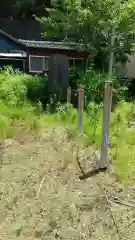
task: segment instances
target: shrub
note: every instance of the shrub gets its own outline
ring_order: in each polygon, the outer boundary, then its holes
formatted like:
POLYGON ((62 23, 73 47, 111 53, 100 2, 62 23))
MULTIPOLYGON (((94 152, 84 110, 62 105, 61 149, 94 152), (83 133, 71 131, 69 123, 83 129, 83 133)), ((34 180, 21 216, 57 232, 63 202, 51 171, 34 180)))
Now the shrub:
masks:
MULTIPOLYGON (((72 69, 70 80, 70 84, 72 88, 73 92, 72 100, 76 107, 77 105, 77 90, 80 85, 84 86, 85 96, 85 101, 86 107, 92 100, 92 102, 101 103, 103 100, 104 95, 102 94, 104 90, 106 80, 110 78, 109 77, 107 73, 96 71, 92 69, 88 69, 86 72, 78 71, 78 69, 74 69, 76 68, 72 69)), ((127 80, 122 79, 118 79, 115 77, 113 77, 113 103, 114 105, 118 102, 122 100, 126 100, 128 96, 128 89, 130 82, 127 80)))
POLYGON ((42 104, 46 104, 46 103, 49 98, 47 77, 32 76, 13 69, 10 67, 8 67, 0 70, 0 98, 5 101, 9 102, 14 105, 21 105, 26 101, 30 100, 32 102, 41 102, 42 104))
POLYGON ((49 97, 48 86, 48 77, 46 76, 41 77, 39 76, 35 76, 25 75, 24 80, 25 86, 26 84, 27 92, 27 98, 33 102, 38 102, 40 101, 45 106, 48 101, 49 97))
POLYGON ((14 79, 13 77, 9 77, 5 78, 3 82, 1 82, 0 87, 0 98, 4 100, 5 101, 9 102, 14 105, 21 104, 22 104, 26 101, 27 89, 25 85, 21 82, 17 76, 14 76, 14 79))
POLYGON ((23 74, 22 74, 18 71, 19 72, 15 72, 12 70, 13 69, 8 67, 8 68, 0 72, 0 99, 1 99, 8 102, 9 103, 15 105, 19 104, 21 105, 26 101, 27 89, 24 83, 23 82, 23 74))
POLYGON ((66 104, 60 105, 62 104, 58 103, 57 108, 57 119, 68 123, 69 124, 74 124, 77 118, 77 112, 73 107, 71 104, 66 104))
POLYGON ((107 75, 105 73, 101 73, 96 71, 94 71, 90 69, 91 70, 87 70, 83 77, 80 80, 80 84, 84 86, 86 101, 86 106, 90 101, 94 101, 98 103, 99 103, 103 101, 103 95, 102 93, 104 89, 105 82, 107 78, 107 75))
POLYGON ((94 102, 90 102, 87 106, 86 113, 87 111, 87 116, 90 121, 90 123, 93 127, 93 133, 94 139, 95 137, 97 126, 99 122, 101 114, 102 104, 100 104, 100 105, 94 102))

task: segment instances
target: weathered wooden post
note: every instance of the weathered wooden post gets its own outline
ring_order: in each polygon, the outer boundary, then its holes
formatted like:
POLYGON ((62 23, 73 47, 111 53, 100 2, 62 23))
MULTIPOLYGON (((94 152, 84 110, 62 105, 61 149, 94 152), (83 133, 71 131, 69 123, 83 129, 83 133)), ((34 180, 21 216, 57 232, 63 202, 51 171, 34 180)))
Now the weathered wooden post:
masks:
POLYGON ((109 136, 110 118, 111 113, 112 99, 112 94, 113 90, 112 81, 113 65, 114 61, 114 54, 115 36, 115 28, 114 26, 112 30, 111 43, 111 48, 109 64, 109 73, 110 81, 107 81, 105 85, 104 98, 104 102, 103 117, 102 134, 101 150, 100 155, 100 168, 105 169, 103 168, 107 168, 108 152, 108 140, 109 136))
POLYGON ((111 113, 112 99, 112 90, 113 90, 112 86, 112 82, 111 81, 107 81, 109 82, 106 82, 104 96, 104 102, 103 117, 102 134, 101 150, 100 155, 100 168, 106 168, 107 166, 108 150, 108 143, 109 133, 110 117, 111 113))
POLYGON ((67 103, 71 103, 71 87, 70 87, 68 88, 67 89, 67 103))
POLYGON ((80 89, 79 87, 78 94, 78 128, 81 135, 83 135, 83 115, 84 101, 84 89, 82 86, 80 89))

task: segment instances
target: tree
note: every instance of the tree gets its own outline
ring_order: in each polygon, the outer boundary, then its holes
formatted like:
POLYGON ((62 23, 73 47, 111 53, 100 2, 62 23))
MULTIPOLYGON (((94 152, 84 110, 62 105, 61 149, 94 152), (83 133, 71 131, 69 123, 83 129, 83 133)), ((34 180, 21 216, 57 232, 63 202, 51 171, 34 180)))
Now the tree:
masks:
POLYGON ((91 61, 96 58, 99 64, 102 60, 101 68, 105 68, 108 55, 110 50, 110 46, 109 42, 112 29, 115 25, 116 31, 115 53, 116 59, 124 58, 125 53, 130 53, 131 51, 134 38, 135 28, 135 0, 98 0, 58 0, 55 7, 48 10, 49 17, 42 17, 39 21, 46 25, 45 28, 46 29, 45 35, 54 36, 63 40, 75 41, 77 43, 77 47, 81 46, 81 49, 87 50, 89 53, 91 61))

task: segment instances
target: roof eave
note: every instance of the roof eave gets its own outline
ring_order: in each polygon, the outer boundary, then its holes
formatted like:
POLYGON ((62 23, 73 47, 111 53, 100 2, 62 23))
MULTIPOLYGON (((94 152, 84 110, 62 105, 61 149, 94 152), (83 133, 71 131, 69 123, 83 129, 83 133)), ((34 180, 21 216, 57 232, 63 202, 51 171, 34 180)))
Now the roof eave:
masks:
POLYGON ((0 33, 12 41, 24 47, 26 47, 25 44, 24 44, 18 40, 7 33, 3 31, 0 29, 0 33))

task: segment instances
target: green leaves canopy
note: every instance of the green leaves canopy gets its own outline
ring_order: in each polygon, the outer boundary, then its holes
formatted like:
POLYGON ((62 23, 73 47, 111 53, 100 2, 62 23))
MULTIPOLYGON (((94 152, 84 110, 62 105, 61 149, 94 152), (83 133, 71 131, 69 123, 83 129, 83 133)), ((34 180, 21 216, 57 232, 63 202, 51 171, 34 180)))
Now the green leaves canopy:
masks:
POLYGON ((45 35, 54 36, 61 39, 72 40, 76 41, 76 43, 81 44, 81 48, 87 49, 92 59, 98 54, 103 55, 105 59, 110 51, 110 47, 109 41, 113 25, 116 29, 116 43, 115 47, 116 53, 116 58, 121 57, 126 53, 130 53, 134 39, 135 27, 135 0, 122 0, 124 1, 116 0, 66 0, 58 0, 55 8, 48 9, 49 18, 43 17, 38 20, 44 24, 46 29, 45 35))

